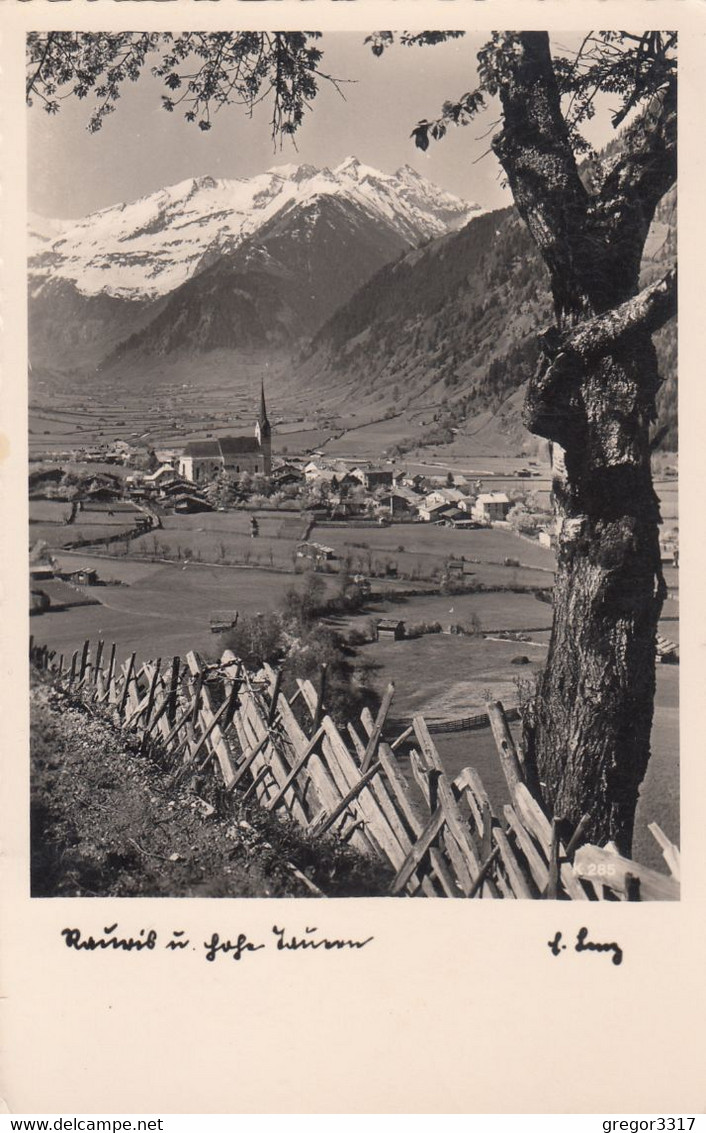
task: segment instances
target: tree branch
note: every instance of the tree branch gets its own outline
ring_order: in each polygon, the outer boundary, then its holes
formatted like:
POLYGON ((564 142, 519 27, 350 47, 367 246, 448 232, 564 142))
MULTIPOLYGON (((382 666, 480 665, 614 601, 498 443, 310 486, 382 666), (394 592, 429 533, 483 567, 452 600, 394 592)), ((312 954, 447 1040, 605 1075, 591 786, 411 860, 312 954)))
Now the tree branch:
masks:
POLYGON ((608 174, 592 209, 595 229, 604 229, 613 245, 622 245, 632 238, 640 241, 638 253, 641 257, 644 243, 658 203, 677 180, 677 90, 675 78, 663 94, 656 96, 625 136, 622 154, 608 174))
POLYGON ((495 50, 495 61, 489 56, 485 63, 486 71, 494 66, 486 76, 486 82, 494 83, 503 105, 504 128, 493 140, 492 146, 506 173, 518 209, 526 223, 550 271, 557 317, 584 309, 585 297, 580 281, 584 261, 582 236, 589 202, 588 194, 580 179, 566 123, 561 112, 560 94, 551 58, 548 33, 543 32, 506 33, 495 50))
POLYGON ((640 332, 650 335, 661 328, 677 311, 677 272, 673 268, 661 279, 618 307, 584 322, 564 336, 556 327, 549 327, 541 336, 543 351, 537 370, 528 383, 522 419, 530 431, 568 448, 581 428, 584 413, 578 391, 583 376, 589 366, 621 345, 631 335, 640 332))
POLYGON ((587 364, 611 350, 627 336, 639 330, 651 334, 660 329, 677 312, 677 268, 672 268, 660 279, 618 307, 581 324, 561 347, 561 354, 570 354, 587 364))
MULTIPOLYGON (((54 37, 54 33, 48 33, 41 56, 39 63, 31 77, 28 77, 26 83, 26 98, 30 99, 38 80, 42 73, 43 67, 51 49, 54 37)), ((38 38, 37 42, 41 42, 38 38)))

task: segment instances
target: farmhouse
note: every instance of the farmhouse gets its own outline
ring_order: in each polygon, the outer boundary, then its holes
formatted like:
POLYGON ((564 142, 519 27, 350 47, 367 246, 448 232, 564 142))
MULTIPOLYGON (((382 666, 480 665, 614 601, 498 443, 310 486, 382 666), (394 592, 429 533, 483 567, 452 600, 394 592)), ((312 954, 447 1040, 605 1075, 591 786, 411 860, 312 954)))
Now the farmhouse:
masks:
POLYGON ((657 635, 656 643, 657 645, 657 662, 663 664, 675 664, 679 662, 679 655, 678 646, 673 642, 665 638, 661 635, 657 635))
POLYGON ((145 485, 150 486, 161 487, 177 478, 173 467, 169 463, 164 463, 153 472, 144 476, 143 481, 145 485))
POLYGON ((99 485, 88 490, 85 494, 84 498, 86 502, 112 502, 120 498, 122 494, 121 489, 104 485, 99 485))
POLYGON ((247 473, 270 475, 272 470, 271 445, 271 428, 267 415, 263 386, 261 390, 260 409, 255 424, 254 435, 225 436, 211 440, 194 441, 187 444, 179 460, 179 475, 195 483, 204 482, 223 472, 237 475, 247 473))
POLYGON ((468 522, 467 514, 461 511, 453 505, 443 505, 435 510, 435 522, 449 526, 453 526, 457 522, 468 522))
POLYGON ((182 514, 209 511, 213 510, 212 505, 201 496, 193 493, 182 493, 173 498, 173 507, 175 513, 182 514))
POLYGON ((496 492, 479 495, 473 508, 474 517, 485 522, 504 521, 510 508, 510 501, 505 493, 496 492))
POLYGON ((418 506, 418 514, 421 520, 425 522, 431 522, 442 518, 448 507, 447 504, 426 505, 426 503, 423 503, 418 506))
POLYGON ((446 564, 446 569, 449 577, 457 578, 461 578, 464 576, 465 568, 465 561, 462 559, 449 558, 446 564))
POLYGON ((272 473, 273 484, 278 488, 280 488, 291 485, 297 485, 302 483, 304 476, 302 469, 290 463, 285 463, 279 465, 272 473))
POLYGON ((38 563, 30 566, 29 574, 31 583, 35 583, 52 579, 55 577, 54 567, 47 563, 38 563))
POLYGON ((77 570, 62 572, 59 576, 60 580, 80 585, 94 586, 98 584, 98 571, 92 568, 82 568, 77 570))
POLYGON ((323 465, 315 460, 311 460, 304 466, 303 470, 304 478, 308 481, 316 477, 323 468, 323 465))
POLYGON ((390 468, 372 467, 366 468, 360 467, 352 470, 350 475, 364 485, 367 491, 372 492, 379 488, 391 488, 393 484, 394 469, 390 468))
POLYGON ((460 501, 464 498, 464 493, 457 489, 451 488, 435 489, 424 498, 424 503, 427 508, 432 508, 441 505, 454 505, 458 506, 460 501))
POLYGON ((399 478, 399 482, 405 487, 409 488, 417 493, 421 493, 426 479, 420 474, 410 474, 404 471, 399 478))
POLYGON ((392 492, 387 492, 379 497, 378 503, 380 507, 393 516, 403 514, 409 514, 416 510, 417 502, 412 493, 402 489, 399 489, 392 492))

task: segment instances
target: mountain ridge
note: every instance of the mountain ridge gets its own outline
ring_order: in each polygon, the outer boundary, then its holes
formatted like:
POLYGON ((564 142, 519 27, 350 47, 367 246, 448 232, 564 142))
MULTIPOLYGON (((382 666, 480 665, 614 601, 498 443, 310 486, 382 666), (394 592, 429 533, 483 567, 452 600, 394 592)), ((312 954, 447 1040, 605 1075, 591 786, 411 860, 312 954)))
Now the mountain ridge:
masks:
POLYGON ((219 181, 211 177, 191 178, 134 201, 114 205, 73 223, 33 217, 29 266, 30 346, 32 370, 94 373, 123 368, 143 355, 183 350, 195 353, 227 347, 232 349, 280 346, 311 334, 382 265, 417 244, 459 226, 480 208, 438 188, 405 165, 393 174, 382 173, 350 156, 332 171, 305 165, 277 166, 250 179, 219 181))
POLYGON ((203 256, 210 250, 231 252, 284 209, 329 196, 351 199, 373 216, 392 224, 412 243, 461 225, 480 208, 438 188, 405 165, 393 174, 382 173, 350 156, 332 170, 305 165, 279 165, 251 178, 217 179, 207 175, 185 180, 129 202, 112 205, 74 221, 59 221, 34 216, 31 232, 30 274, 35 290, 49 275, 72 282, 83 295, 106 293, 118 298, 153 299, 170 292, 197 272, 203 256), (58 230, 52 239, 52 226, 58 230))

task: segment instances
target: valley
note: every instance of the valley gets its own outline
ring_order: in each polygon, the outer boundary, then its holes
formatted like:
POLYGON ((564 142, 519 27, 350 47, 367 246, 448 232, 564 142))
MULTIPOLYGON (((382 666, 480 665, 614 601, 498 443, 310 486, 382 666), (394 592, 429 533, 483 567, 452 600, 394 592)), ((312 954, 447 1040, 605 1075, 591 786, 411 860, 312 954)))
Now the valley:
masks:
MULTIPOLYGON (((45 540, 60 571, 95 570, 103 586, 75 586, 97 604, 48 611, 31 620, 36 638, 68 659, 88 639, 115 643, 120 664, 134 651, 142 659, 182 655, 194 648, 208 661, 217 660, 223 641, 209 627, 215 613, 223 611, 246 617, 281 610, 287 591, 305 586, 309 565, 296 554, 301 541, 330 548, 333 557, 318 568, 327 594, 334 596, 342 569, 369 580, 370 592, 357 612, 325 617, 323 624, 351 643, 355 672, 379 699, 390 681, 395 682, 394 716, 402 721, 421 711, 431 723, 455 721, 483 712, 487 698, 499 699, 511 710, 545 664, 551 624, 551 605, 541 599, 551 594, 553 551, 500 526, 467 530, 409 521, 382 525, 363 519, 333 522, 322 511, 306 514, 297 509, 238 507, 192 515, 173 515, 164 501, 149 505, 160 515, 160 526, 123 542, 101 546, 100 539, 131 525, 131 505, 118 502, 85 507, 72 526, 63 526, 66 503, 39 499, 30 503, 30 541, 45 540), (399 641, 370 640, 380 619, 401 620, 408 634, 421 625, 423 634, 399 641), (439 582, 449 561, 464 562, 462 583, 449 589, 439 582), (93 539, 93 547, 70 548, 78 539, 93 539), (256 540, 249 534, 252 516, 260 526, 256 540)), ((428 478, 481 480, 484 491, 531 492, 548 503, 550 473, 545 461, 476 451, 467 441, 463 454, 447 460, 420 447, 403 467, 428 478)), ((678 836, 678 757, 677 670, 659 665, 653 763, 645 789, 645 822, 656 817, 670 837, 678 836)), ((503 781, 492 736, 488 728, 437 735, 438 749, 451 772, 473 760, 492 796, 502 801, 503 781)), ((329 431, 302 428, 315 422, 283 420, 274 433, 276 460, 305 462, 329 431)), ((332 420, 334 441, 320 443, 324 453, 344 449, 364 463, 373 455, 383 422, 360 426, 347 429, 343 419, 332 420)), ((194 399, 192 416, 181 432, 158 429, 139 444, 176 443, 195 426, 202 434, 225 427, 226 418, 200 416, 194 399)), ((136 432, 150 417, 127 405, 114 407, 123 425, 102 414, 103 442, 136 432)), ((659 630, 669 640, 678 642, 678 578, 676 568, 664 567, 670 593, 659 630)), ((677 482, 669 477, 657 480, 666 531, 673 529, 677 515, 677 482)), ((57 413, 67 445, 87 443, 85 431, 76 432, 72 413, 57 413)), ((102 468, 125 479, 129 468, 74 461, 73 474, 96 475, 102 468)), ((635 844, 646 864, 659 865, 659 853, 646 833, 635 844)), ((31 466, 45 468, 50 462, 39 458, 31 466)), ((85 413, 82 420, 88 428, 94 414, 85 413)))
MULTIPOLYGON (((213 631, 214 622, 276 614, 316 576, 332 601, 349 575, 359 590, 357 608, 325 613, 320 627, 338 634, 358 685, 378 704, 391 680, 395 685, 393 717, 404 724, 414 712, 451 729, 438 735, 439 751, 450 774, 471 763, 478 767, 494 804, 503 804, 503 780, 490 730, 464 726, 493 698, 515 711, 546 663, 552 617, 551 479, 546 445, 521 424, 525 385, 537 361, 536 331, 551 318, 545 272, 514 211, 488 213, 439 191, 410 170, 382 175, 351 158, 332 171, 291 165, 238 184, 199 178, 71 225, 35 232, 30 271, 30 353, 29 452, 31 476, 56 471, 54 488, 32 490, 29 543, 56 573, 60 598, 31 618, 35 639, 69 660, 86 639, 115 643, 118 662, 199 652, 206 660, 216 660, 227 637, 213 631), (250 432, 261 383, 272 426, 272 476, 242 491, 235 477, 223 499, 208 485, 179 482, 172 497, 151 479, 157 471, 178 482, 179 457, 186 444, 250 432), (527 532, 505 521, 471 522, 469 509, 487 492, 528 510, 527 532), (424 497, 451 489, 466 501, 449 519, 419 514, 424 497), (404 486, 404 513, 365 477, 382 468, 391 493, 404 486)), ((667 598, 659 630, 668 643, 678 644, 676 396, 676 328, 672 322, 656 339, 662 373, 654 470, 661 509, 667 598)), ((670 838, 678 839, 678 668, 659 664, 652 759, 638 819, 637 857, 658 868, 659 852, 643 828, 655 818, 670 838)), ((643 268, 647 279, 670 261, 675 249, 674 201, 661 207, 643 268)))

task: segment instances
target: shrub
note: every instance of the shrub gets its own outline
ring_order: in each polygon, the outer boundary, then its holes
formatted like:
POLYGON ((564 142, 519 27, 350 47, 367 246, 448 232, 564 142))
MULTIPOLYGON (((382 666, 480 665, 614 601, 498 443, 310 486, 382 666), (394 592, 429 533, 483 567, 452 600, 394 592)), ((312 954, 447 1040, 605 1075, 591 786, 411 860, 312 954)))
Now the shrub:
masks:
POLYGON ((237 624, 224 638, 224 648, 230 649, 250 668, 258 668, 265 662, 272 663, 281 659, 286 647, 286 636, 281 616, 273 612, 246 616, 239 619, 237 624))
POLYGON ((293 622, 300 627, 308 627, 322 611, 325 589, 325 584, 322 578, 313 571, 309 570, 304 574, 303 582, 300 586, 288 588, 284 595, 283 602, 283 615, 285 620, 293 622))

